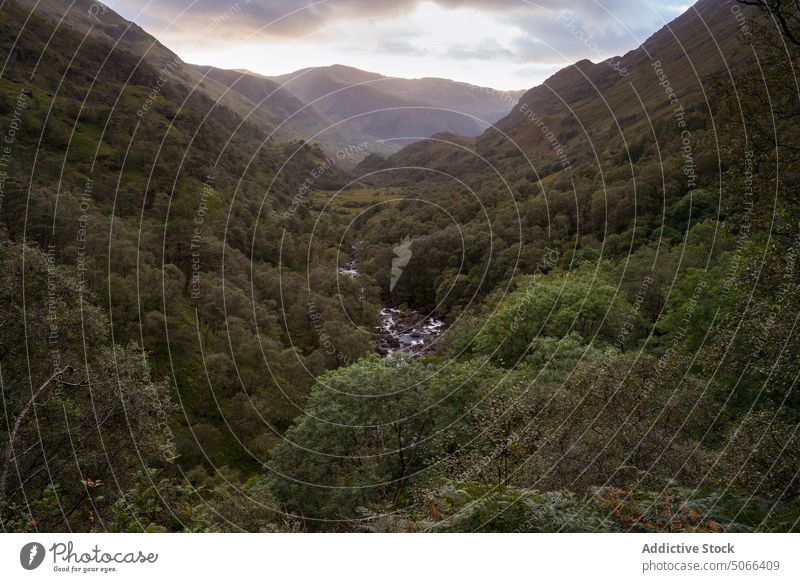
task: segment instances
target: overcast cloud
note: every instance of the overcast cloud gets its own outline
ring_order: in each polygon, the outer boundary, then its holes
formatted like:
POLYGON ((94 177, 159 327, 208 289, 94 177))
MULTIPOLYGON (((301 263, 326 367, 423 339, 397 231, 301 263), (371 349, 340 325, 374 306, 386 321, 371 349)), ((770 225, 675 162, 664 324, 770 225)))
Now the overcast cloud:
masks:
POLYGON ((306 67, 341 63, 386 74, 406 77, 439 76, 502 89, 520 89, 532 87, 562 67, 586 57, 595 62, 633 49, 659 28, 687 8, 685 1, 607 0, 438 0, 434 1, 404 0, 155 0, 151 2, 116 0, 108 4, 128 19, 134 20, 188 62, 231 68, 245 68, 263 74, 280 74, 306 67))

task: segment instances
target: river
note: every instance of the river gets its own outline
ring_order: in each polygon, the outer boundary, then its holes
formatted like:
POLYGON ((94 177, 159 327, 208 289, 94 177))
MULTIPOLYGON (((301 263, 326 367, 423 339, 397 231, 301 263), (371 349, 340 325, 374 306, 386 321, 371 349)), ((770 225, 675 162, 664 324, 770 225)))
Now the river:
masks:
MULTIPOLYGON (((377 338, 376 352, 384 357, 399 352, 408 353, 416 356, 429 354, 433 352, 436 338, 444 331, 445 322, 431 314, 424 314, 414 309, 389 305, 385 305, 380 311, 381 324, 376 328, 377 338)), ((339 274, 356 279, 359 275, 356 252, 361 248, 358 242, 353 248, 353 252, 346 263, 339 268, 339 274)))

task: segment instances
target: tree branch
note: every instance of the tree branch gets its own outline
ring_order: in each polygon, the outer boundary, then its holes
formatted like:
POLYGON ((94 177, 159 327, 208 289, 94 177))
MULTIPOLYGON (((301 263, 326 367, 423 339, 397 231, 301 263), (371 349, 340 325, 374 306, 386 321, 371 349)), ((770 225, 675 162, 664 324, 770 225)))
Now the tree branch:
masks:
POLYGON ((72 371, 72 367, 68 366, 62 369, 56 369, 52 375, 37 389, 25 405, 15 421, 14 426, 9 436, 9 440, 6 446, 2 469, 0 472, 0 502, 4 501, 5 497, 5 489, 8 472, 13 455, 14 443, 21 428, 23 422, 29 413, 35 401, 50 385, 53 381, 58 379, 62 375, 72 371))

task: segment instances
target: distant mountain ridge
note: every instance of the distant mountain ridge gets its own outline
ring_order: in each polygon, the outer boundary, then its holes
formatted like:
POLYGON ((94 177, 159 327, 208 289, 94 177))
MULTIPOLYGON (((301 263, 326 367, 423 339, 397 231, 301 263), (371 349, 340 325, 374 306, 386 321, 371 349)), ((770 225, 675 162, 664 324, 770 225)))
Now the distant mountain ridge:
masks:
POLYGON ((278 141, 311 140, 331 149, 366 143, 369 152, 392 154, 408 143, 442 132, 471 136, 480 134, 492 123, 506 116, 523 91, 500 92, 493 89, 437 78, 409 79, 393 78, 341 65, 306 69, 273 78, 243 70, 226 70, 210 66, 189 64, 136 24, 92 0, 17 0, 21 5, 66 23, 75 30, 115 44, 119 49, 131 52, 164 72, 169 77, 207 95, 268 132, 278 141))
POLYGON ((386 76, 342 65, 309 68, 271 78, 300 99, 332 119, 343 122, 348 128, 381 139, 409 138, 413 140, 444 132, 468 136, 478 135, 494 122, 507 115, 523 91, 504 92, 441 78, 404 79, 386 76))
MULTIPOLYGON (((192 65, 192 67, 206 78, 221 84, 247 99, 252 103, 255 110, 264 110, 265 114, 275 118, 280 127, 285 127, 307 139, 337 148, 364 143, 370 152, 389 153, 397 151, 400 147, 389 144, 377 143, 374 137, 350 128, 337 125, 335 121, 299 99, 279 83, 268 78, 248 71, 219 69, 211 66, 192 65)), ((278 130, 278 135, 285 133, 278 130)))

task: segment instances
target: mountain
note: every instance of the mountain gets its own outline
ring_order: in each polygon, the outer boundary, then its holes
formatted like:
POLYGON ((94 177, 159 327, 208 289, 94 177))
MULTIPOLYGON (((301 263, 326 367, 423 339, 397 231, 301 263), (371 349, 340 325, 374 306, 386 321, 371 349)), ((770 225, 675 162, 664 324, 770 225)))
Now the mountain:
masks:
MULTIPOLYGON (((531 142, 530 111, 544 117, 550 128, 560 135, 564 144, 574 147, 588 143, 582 127, 595 144, 599 137, 601 143, 621 137, 648 132, 651 120, 673 118, 676 109, 682 107, 688 117, 709 112, 708 77, 751 58, 753 52, 738 40, 739 26, 726 6, 712 0, 702 0, 654 34, 638 48, 610 61, 626 72, 624 76, 606 62, 596 63, 584 60, 555 74, 541 86, 530 90, 521 97, 519 106, 498 124, 498 129, 524 145, 537 142, 540 146, 546 142, 540 131, 536 141, 531 142), (671 102, 667 89, 674 91, 675 97, 671 102)), ((484 139, 496 143, 501 137, 498 133, 488 132, 484 139)), ((745 7, 744 13, 753 16, 745 7)))
POLYGON ((251 102, 256 110, 265 110, 267 116, 274 116, 279 123, 292 129, 307 139, 325 144, 337 149, 354 144, 366 144, 367 150, 373 152, 390 153, 399 150, 399 145, 376 143, 375 138, 352 129, 338 125, 334 120, 318 111, 313 107, 304 103, 279 83, 263 76, 246 71, 238 71, 221 69, 210 66, 193 66, 203 77, 217 82, 231 89, 251 102))
MULTIPOLYGON (((386 161, 370 155, 357 168, 373 186, 338 206, 360 201, 347 228, 348 242, 357 241, 358 276, 380 282, 387 302, 442 316, 449 324, 431 361, 362 360, 317 382, 304 415, 273 450, 268 469, 280 476, 272 491, 295 514, 337 522, 343 516, 391 516, 391 523, 374 521, 374 531, 613 531, 620 522, 624 531, 756 531, 798 528, 799 462, 783 452, 796 449, 800 402, 797 393, 797 294, 790 292, 800 279, 795 260, 800 209, 797 188, 800 105, 793 73, 800 49, 763 25, 771 17, 734 3, 702 0, 631 52, 606 62, 579 61, 527 92, 497 126, 476 137, 441 132, 404 148, 386 161), (591 518, 557 504, 590 491, 600 497, 578 502, 581 507, 603 508, 604 518, 591 518), (714 512, 725 505, 740 519, 753 509, 755 517, 740 525, 714 512), (444 450, 424 451, 434 434, 444 434, 444 450), (371 421, 393 419, 368 433, 371 421), (402 451, 410 440, 415 461, 402 451), (331 488, 349 492, 332 500, 331 488), (561 514, 555 525, 540 520, 561 514), (743 22, 758 32, 747 37, 743 22)), ((338 85, 382 83, 347 69, 336 69, 338 85)), ((357 112, 364 104, 341 101, 341 114, 357 112)), ((323 77, 316 92, 336 86, 323 77)))
POLYGON ((350 145, 366 143, 368 151, 390 153, 399 150, 398 146, 374 143, 374 138, 346 128, 336 126, 335 122, 303 103, 273 81, 254 74, 189 64, 136 24, 125 19, 108 7, 91 0, 76 0, 72 3, 61 0, 19 0, 19 4, 29 10, 54 19, 87 36, 110 44, 117 51, 125 51, 136 56, 157 70, 166 79, 183 84, 194 91, 205 95, 258 126, 277 141, 288 141, 312 139, 333 150, 350 145))
MULTIPOLYGON (((800 99, 790 93, 800 42, 785 55, 781 35, 760 30, 758 44, 739 43, 740 22, 725 4, 703 0, 634 50, 608 63, 577 62, 531 90, 493 128, 473 136, 439 131, 386 158, 370 154, 357 169, 417 164, 419 171, 378 172, 388 187, 360 182, 317 144, 285 140, 283 130, 310 132, 335 120, 333 114, 261 76, 187 65, 145 32, 108 11, 94 25, 87 3, 6 2, 0 8, 0 107, 5 141, 0 161, 0 375, 0 526, 4 532, 237 531, 797 531, 800 395, 796 389, 800 269, 796 269, 800 99), (376 330, 395 320, 415 339, 419 314, 436 314, 438 334, 428 356, 376 354, 376 330)), ((421 92, 354 92, 369 100, 402 104, 396 115, 420 110, 421 92)), ((391 87, 391 79, 338 67, 338 86, 391 87)), ((427 132, 444 118, 415 114, 404 120, 427 132)), ((341 103, 338 115, 357 113, 364 103, 341 103)), ((455 89, 444 81, 424 99, 455 89)), ((464 94, 452 109, 470 107, 464 94)))
MULTIPOLYGON (((643 150, 655 148, 654 134, 674 133, 677 139, 669 139, 661 147, 681 146, 681 121, 698 128, 709 123, 712 98, 708 93, 709 77, 752 59, 752 49, 741 41, 739 24, 726 5, 710 0, 702 0, 654 34, 639 47, 623 55, 598 64, 585 59, 561 70, 521 96, 517 105, 492 128, 468 142, 460 141, 457 147, 446 147, 439 141, 417 144, 402 151, 383 163, 383 167, 413 165, 423 161, 430 167, 474 174, 488 171, 485 165, 475 163, 473 151, 502 166, 518 164, 532 165, 536 181, 585 162, 604 163, 614 158, 614 164, 629 155, 635 159, 643 150), (667 90, 674 92, 672 102, 667 90), (682 108, 679 120, 677 108, 682 108)), ((742 13, 752 19, 753 10, 743 6, 742 13)), ((379 163, 371 159, 370 168, 379 163)))
POLYGON ((308 69, 272 78, 245 71, 233 71, 207 66, 184 63, 177 55, 136 24, 128 21, 109 8, 90 0, 65 1, 61 0, 20 0, 20 5, 57 20, 82 33, 112 44, 114 49, 130 52, 159 70, 160 74, 202 93, 263 129, 277 141, 311 140, 321 144, 329 151, 364 143, 367 151, 386 155, 396 152, 406 143, 444 131, 462 135, 477 135, 492 123, 507 114, 521 91, 502 93, 495 90, 442 79, 396 79, 340 65, 308 69))
MULTIPOLYGON (((661 237, 666 224, 683 233, 690 217, 697 219, 714 207, 729 163, 742 167, 742 161, 722 162, 719 119, 727 115, 718 96, 753 89, 741 83, 732 84, 730 70, 754 66, 753 47, 739 39, 739 24, 727 7, 711 0, 702 0, 633 50, 607 62, 578 61, 525 93, 509 114, 479 136, 460 136, 443 132, 409 145, 387 159, 369 155, 355 169, 371 187, 404 188, 417 197, 449 209, 456 207, 470 223, 456 228, 428 217, 430 209, 409 204, 392 219, 382 214, 363 225, 358 235, 368 245, 371 236, 385 244, 409 235, 426 260, 405 269, 404 281, 417 281, 417 285, 395 287, 391 298, 399 304, 440 306, 444 296, 456 306, 469 304, 479 282, 489 291, 515 275, 537 269, 542 250, 567 239, 588 256, 628 251, 648 236, 661 237), (495 253, 474 253, 457 266, 450 262, 460 247, 463 233, 471 233, 495 253), (450 281, 443 276, 456 266, 460 270, 450 281), (492 233, 482 232, 486 223, 492 226, 492 233), (482 237, 494 239, 491 247, 482 237)), ((752 10, 744 10, 744 18, 757 21, 752 10)))
POLYGON ((205 78, 199 70, 183 61, 173 52, 136 24, 127 20, 108 7, 93 0, 76 0, 68 2, 63 0, 18 0, 18 4, 30 12, 49 17, 88 37, 107 43, 116 51, 125 51, 134 55, 159 71, 159 76, 185 85, 195 91, 204 94, 269 132, 276 131, 276 138, 282 140, 300 139, 303 135, 290 125, 279 126, 281 121, 280 116, 265 107, 256 108, 251 101, 213 79, 205 78))
POLYGON ((347 127, 380 139, 394 140, 400 138, 415 140, 441 132, 472 136, 482 132, 492 123, 505 116, 519 97, 521 91, 501 92, 493 89, 437 78, 405 79, 389 77, 341 65, 309 68, 271 78, 305 102, 332 119, 344 122, 347 127))
POLYGON ((323 131, 332 121, 311 107, 306 107, 304 103, 277 83, 266 78, 244 72, 221 69, 209 66, 194 66, 204 77, 216 81, 240 94, 248 99, 258 108, 265 108, 281 122, 288 122, 308 136, 323 131))
MULTIPOLYGON (((296 413, 276 384, 291 376, 295 399, 302 400, 312 379, 303 381, 300 361, 321 372, 339 363, 312 344, 318 337, 306 328, 307 300, 333 316, 325 318, 338 344, 371 349, 369 341, 348 329, 344 318, 335 314, 340 299, 305 291, 305 253, 310 244, 324 251, 335 247, 338 240, 322 233, 308 240, 310 211, 300 189, 343 187, 350 178, 315 145, 269 139, 272 127, 244 96, 230 90, 222 103, 194 84, 203 75, 181 63, 167 78, 158 58, 175 58, 136 26, 109 21, 87 36, 86 2, 59 14, 57 2, 44 3, 34 10, 11 0, 0 8, 0 58, 6 63, 0 76, 0 109, 6 141, 0 164, 0 264, 5 274, 0 296, 0 324, 0 364, 3 380, 2 418, 20 419, 13 463, 25 479, 19 479, 0 465, 0 523, 6 531, 18 499, 42 499, 49 487, 41 462, 51 465, 61 501, 76 509, 86 498, 82 477, 109 482, 127 490, 147 464, 164 465, 158 447, 174 452, 187 469, 204 456, 252 472, 237 441, 251 437, 220 432, 226 416, 242 418, 237 395, 245 388, 278 432, 286 429, 296 413), (73 388, 36 398, 36 415, 25 416, 28 382, 46 386, 56 365, 73 388), (37 341, 48 317, 44 308, 46 261, 54 290, 50 322, 59 332, 49 341, 37 341), (209 391, 204 372, 219 366, 228 367, 225 394, 209 391), (290 345, 279 304, 299 315, 287 324, 294 338, 290 345), (193 439, 194 427, 215 442, 216 453, 193 439), (29 338, 33 341, 30 367, 20 353, 29 338), (128 427, 150 443, 136 440, 119 423, 134 420, 128 427), (160 415, 165 419, 159 431, 148 421, 160 415), (32 439, 48 452, 44 455, 33 454, 32 439), (204 339, 201 351, 193 341, 199 329, 204 339), (113 458, 103 455, 101 442, 113 448, 113 458), (57 362, 41 357, 45 350, 57 355, 57 362), (224 331, 223 319, 233 324, 234 332, 224 331), (180 416, 170 402, 181 402, 180 416), (145 51, 158 59, 141 58, 145 51)), ((87 527, 84 507, 67 516, 39 506, 35 520, 42 529, 87 527)), ((0 420, 0 449, 8 451, 9 424, 0 420)), ((208 78, 202 82, 223 94, 228 88, 208 78)), ((258 426, 253 434, 265 446, 270 437, 258 426)), ((360 325, 373 326, 374 304, 360 325)), ((111 489, 103 494, 112 504, 117 498, 111 489)), ((99 524, 109 512, 95 509, 99 524)), ((366 289, 363 301, 374 301, 366 289)))
POLYGON ((342 66, 314 68, 272 78, 245 71, 235 71, 185 63, 173 52, 136 24, 128 21, 109 8, 90 0, 67 2, 63 0, 20 0, 20 5, 60 21, 77 31, 112 44, 116 49, 130 52, 159 70, 160 74, 201 92, 262 128, 277 141, 308 140, 317 141, 330 151, 364 143, 367 151, 386 155, 397 151, 410 140, 394 140, 399 137, 423 138, 442 131, 465 135, 478 135, 491 123, 506 115, 522 91, 503 92, 443 79, 397 79, 342 66))

